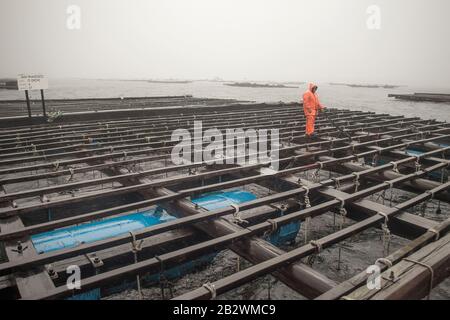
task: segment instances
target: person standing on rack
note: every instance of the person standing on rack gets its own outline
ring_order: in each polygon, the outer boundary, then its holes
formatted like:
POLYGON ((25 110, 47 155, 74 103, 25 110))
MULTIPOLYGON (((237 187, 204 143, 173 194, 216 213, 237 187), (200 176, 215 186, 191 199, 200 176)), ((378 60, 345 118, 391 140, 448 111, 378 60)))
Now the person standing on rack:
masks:
POLYGON ((325 108, 320 102, 316 92, 318 88, 314 83, 309 83, 307 91, 303 95, 303 106, 304 112, 306 119, 306 131, 305 133, 307 138, 312 138, 314 135, 314 129, 315 121, 316 117, 319 112, 324 110, 325 108))

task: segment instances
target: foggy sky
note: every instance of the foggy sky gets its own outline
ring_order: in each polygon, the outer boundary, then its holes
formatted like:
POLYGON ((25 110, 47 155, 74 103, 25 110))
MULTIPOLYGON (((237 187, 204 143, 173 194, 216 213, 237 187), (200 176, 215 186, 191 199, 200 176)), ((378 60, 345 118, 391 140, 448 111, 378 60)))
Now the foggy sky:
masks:
POLYGON ((308 1, 290 0, 86 0, 0 0, 0 40, 1 46, 0 77, 14 77, 20 73, 41 72, 51 77, 110 78, 163 78, 200 79, 218 77, 231 80, 296 81, 380 83, 441 86, 450 84, 450 0, 387 0, 383 1, 349 0, 308 1), (81 30, 70 30, 66 27, 67 7, 73 3, 81 7, 81 30), (381 30, 369 30, 365 24, 369 16, 366 12, 368 5, 378 5, 381 10, 381 30))

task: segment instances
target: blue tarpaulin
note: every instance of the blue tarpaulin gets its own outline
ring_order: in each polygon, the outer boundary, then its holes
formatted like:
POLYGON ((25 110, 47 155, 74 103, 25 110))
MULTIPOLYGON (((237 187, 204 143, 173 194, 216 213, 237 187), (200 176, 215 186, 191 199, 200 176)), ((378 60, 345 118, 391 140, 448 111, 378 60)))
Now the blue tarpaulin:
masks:
MULTIPOLYGON (((233 191, 221 192, 215 192, 206 194, 192 200, 192 202, 208 210, 214 210, 226 207, 232 204, 239 204, 250 201, 255 200, 257 197, 252 193, 240 190, 231 190, 233 191)), ((276 245, 280 245, 287 242, 295 240, 295 239, 300 228, 300 222, 292 222, 279 228, 276 232, 272 233, 268 238, 270 242, 276 245)))
POLYGON ((192 199, 192 202, 208 210, 214 210, 226 207, 232 204, 239 204, 250 201, 255 200, 257 197, 253 194, 249 192, 238 190, 232 190, 234 191, 208 193, 197 198, 192 199))
POLYGON ((31 237, 33 243, 38 253, 44 253, 52 251, 75 247, 85 243, 90 243, 96 241, 102 240, 121 235, 126 233, 175 219, 175 217, 169 215, 163 211, 154 209, 148 211, 111 218, 96 222, 92 222, 38 234, 31 237))

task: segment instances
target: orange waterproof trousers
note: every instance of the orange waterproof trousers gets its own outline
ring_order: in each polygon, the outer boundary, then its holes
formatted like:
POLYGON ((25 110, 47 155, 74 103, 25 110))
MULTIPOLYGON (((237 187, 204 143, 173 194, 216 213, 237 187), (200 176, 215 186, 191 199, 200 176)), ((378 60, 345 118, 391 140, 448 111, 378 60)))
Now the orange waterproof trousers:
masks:
POLYGON ((306 135, 310 135, 314 133, 314 128, 315 120, 316 116, 314 115, 307 115, 306 118, 306 135))

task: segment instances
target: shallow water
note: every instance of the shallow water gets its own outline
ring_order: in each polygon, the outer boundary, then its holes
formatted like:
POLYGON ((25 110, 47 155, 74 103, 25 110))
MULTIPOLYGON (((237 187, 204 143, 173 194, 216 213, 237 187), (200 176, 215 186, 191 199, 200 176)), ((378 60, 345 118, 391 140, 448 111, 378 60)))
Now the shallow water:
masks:
MULTIPOLYGON (((263 102, 274 102, 281 101, 286 102, 299 101, 307 85, 302 85, 297 88, 248 88, 227 86, 220 82, 196 81, 189 83, 174 84, 160 83, 151 83, 144 81, 98 80, 70 79, 50 79, 49 88, 46 92, 46 98, 66 98, 133 97, 175 95, 192 95, 196 97, 221 98, 230 98, 263 102)), ((440 88, 410 87, 404 86, 394 89, 372 88, 354 88, 325 84, 320 84, 318 93, 322 102, 325 106, 390 114, 395 115, 416 116, 425 119, 438 119, 442 121, 450 121, 450 103, 414 102, 397 100, 387 97, 389 93, 437 92, 444 93, 450 93, 450 88, 440 88)), ((0 90, 0 100, 13 99, 24 99, 23 92, 12 90, 0 90)), ((32 99, 40 99, 40 91, 34 91, 30 93, 32 99)))

